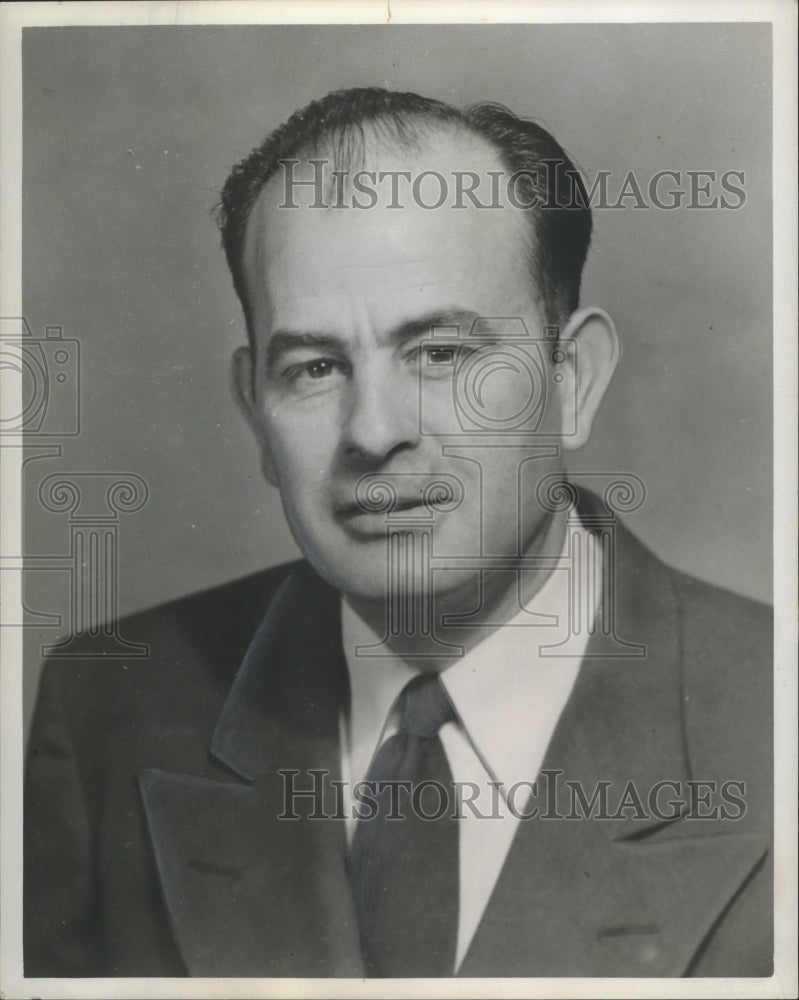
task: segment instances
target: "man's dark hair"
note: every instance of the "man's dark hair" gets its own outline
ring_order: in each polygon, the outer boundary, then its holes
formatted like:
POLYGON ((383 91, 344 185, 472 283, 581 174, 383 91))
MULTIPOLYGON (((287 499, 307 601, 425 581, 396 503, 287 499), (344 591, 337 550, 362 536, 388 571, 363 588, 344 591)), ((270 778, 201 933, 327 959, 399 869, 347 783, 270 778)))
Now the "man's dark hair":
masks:
POLYGON ((263 187, 277 171, 281 162, 330 150, 345 163, 362 151, 366 126, 379 137, 402 148, 417 148, 422 137, 446 128, 457 129, 481 137, 496 149, 509 175, 516 175, 515 191, 519 204, 529 205, 534 237, 531 241, 531 269, 549 323, 561 323, 578 307, 581 276, 591 237, 591 212, 584 182, 564 150, 546 130, 534 122, 517 116, 501 104, 481 103, 462 111, 443 102, 413 94, 374 88, 356 88, 336 91, 296 112, 232 169, 222 191, 217 216, 227 260, 248 324, 252 325, 242 258, 250 213, 263 187))

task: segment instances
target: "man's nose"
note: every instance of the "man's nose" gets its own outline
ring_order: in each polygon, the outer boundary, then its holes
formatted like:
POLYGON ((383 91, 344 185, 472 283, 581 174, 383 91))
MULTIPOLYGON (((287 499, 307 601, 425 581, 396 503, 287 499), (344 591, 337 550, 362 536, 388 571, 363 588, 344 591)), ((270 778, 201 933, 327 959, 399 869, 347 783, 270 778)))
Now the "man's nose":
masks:
POLYGON ((353 379, 343 431, 342 444, 345 456, 370 467, 378 467, 400 452, 414 447, 419 438, 418 385, 404 373, 398 373, 389 363, 375 363, 357 373, 353 379))

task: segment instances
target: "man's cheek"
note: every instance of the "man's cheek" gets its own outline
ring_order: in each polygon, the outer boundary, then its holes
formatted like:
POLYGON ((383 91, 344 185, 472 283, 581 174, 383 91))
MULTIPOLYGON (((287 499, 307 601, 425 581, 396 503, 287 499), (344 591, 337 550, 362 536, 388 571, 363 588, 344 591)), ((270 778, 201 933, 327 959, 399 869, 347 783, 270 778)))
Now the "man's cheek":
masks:
POLYGON ((454 379, 442 377, 439 372, 439 377, 432 379, 421 379, 419 386, 419 401, 418 412, 419 428, 421 436, 452 435, 460 435, 464 430, 458 416, 458 408, 459 390, 454 379))

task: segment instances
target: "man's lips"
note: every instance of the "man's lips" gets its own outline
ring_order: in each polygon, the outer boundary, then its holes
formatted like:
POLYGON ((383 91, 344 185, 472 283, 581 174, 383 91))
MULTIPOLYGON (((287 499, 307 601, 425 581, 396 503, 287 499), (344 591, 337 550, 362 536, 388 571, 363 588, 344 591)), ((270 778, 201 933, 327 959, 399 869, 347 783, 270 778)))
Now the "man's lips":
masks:
POLYGON ((367 503, 359 503, 350 499, 334 504, 334 517, 348 532, 363 537, 385 537, 386 529, 404 513, 410 514, 411 520, 427 520, 430 514, 436 512, 439 503, 447 503, 449 496, 424 496, 420 491, 404 496, 392 497, 390 502, 376 509, 367 503))
POLYGON ((405 498, 398 498, 390 503, 385 510, 378 510, 370 509, 367 505, 354 502, 346 502, 335 505, 335 513, 337 517, 347 518, 362 515, 376 516, 383 518, 400 511, 411 510, 417 508, 427 508, 420 495, 416 495, 405 498))

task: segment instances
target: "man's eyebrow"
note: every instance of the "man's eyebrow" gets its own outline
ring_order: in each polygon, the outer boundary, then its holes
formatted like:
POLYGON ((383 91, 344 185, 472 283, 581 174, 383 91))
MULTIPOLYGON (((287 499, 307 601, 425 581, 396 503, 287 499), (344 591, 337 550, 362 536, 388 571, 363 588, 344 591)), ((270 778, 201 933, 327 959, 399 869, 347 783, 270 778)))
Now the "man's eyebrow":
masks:
POLYGON ((458 327, 459 336, 465 336, 479 315, 471 310, 454 307, 450 309, 437 310, 419 317, 414 318, 400 324, 391 334, 391 338, 401 342, 421 336, 431 336, 435 327, 458 327))

